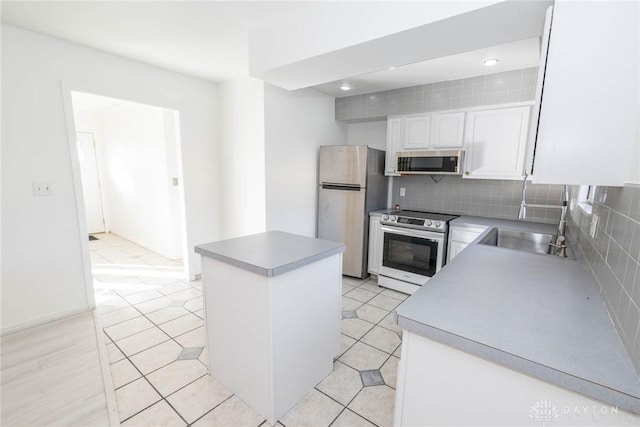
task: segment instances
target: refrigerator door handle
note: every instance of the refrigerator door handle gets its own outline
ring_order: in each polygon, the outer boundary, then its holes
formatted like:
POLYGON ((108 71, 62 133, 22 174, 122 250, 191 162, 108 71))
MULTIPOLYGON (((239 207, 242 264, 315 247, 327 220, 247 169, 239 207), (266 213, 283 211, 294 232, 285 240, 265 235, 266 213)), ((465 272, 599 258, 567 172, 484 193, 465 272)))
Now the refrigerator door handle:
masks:
POLYGON ((353 184, 344 184, 326 183, 322 183, 322 189, 335 190, 355 191, 359 191, 362 189, 359 185, 353 184))

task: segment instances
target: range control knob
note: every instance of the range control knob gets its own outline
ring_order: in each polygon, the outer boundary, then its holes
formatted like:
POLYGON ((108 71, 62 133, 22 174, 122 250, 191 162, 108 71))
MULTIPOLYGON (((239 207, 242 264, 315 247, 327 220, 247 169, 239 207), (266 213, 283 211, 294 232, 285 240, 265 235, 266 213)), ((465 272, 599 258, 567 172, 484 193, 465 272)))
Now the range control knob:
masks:
POLYGON ((396 221, 397 218, 395 217, 397 216, 391 215, 389 219, 392 221, 396 221))
POLYGON ((427 226, 431 226, 432 224, 432 220, 427 220, 426 223, 427 226))
POLYGON ((386 220, 385 221, 389 219, 389 215, 385 214, 383 215, 382 216, 382 220, 386 220))
POLYGON ((440 221, 436 221, 434 225, 436 226, 434 227, 438 227, 438 228, 442 226, 440 225, 442 225, 440 221))

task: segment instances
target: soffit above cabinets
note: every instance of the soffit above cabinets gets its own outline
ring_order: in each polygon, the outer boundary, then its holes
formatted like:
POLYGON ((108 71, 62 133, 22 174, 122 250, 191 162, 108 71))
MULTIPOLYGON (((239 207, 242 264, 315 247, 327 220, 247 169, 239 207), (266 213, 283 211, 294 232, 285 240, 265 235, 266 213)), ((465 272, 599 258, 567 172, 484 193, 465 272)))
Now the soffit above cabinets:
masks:
POLYGON ((427 84, 431 83, 533 67, 538 66, 540 55, 540 37, 534 37, 528 39, 429 60, 339 80, 315 86, 314 88, 330 96, 340 97, 365 94, 400 88, 427 84), (483 64, 483 60, 496 58, 500 61, 494 66, 488 67, 483 64), (346 91, 341 90, 340 86, 346 82, 352 89, 346 91))
MULTIPOLYGON (((539 38, 543 32, 546 9, 551 5, 552 1, 519 1, 511 0, 501 2, 372 40, 321 54, 252 74, 258 78, 289 90, 320 86, 330 82, 337 82, 388 69, 456 55, 539 38)), ((500 71, 493 67, 492 72, 500 71)), ((403 81, 403 86, 410 86, 403 81)), ((464 74, 470 76, 472 72, 464 74)))

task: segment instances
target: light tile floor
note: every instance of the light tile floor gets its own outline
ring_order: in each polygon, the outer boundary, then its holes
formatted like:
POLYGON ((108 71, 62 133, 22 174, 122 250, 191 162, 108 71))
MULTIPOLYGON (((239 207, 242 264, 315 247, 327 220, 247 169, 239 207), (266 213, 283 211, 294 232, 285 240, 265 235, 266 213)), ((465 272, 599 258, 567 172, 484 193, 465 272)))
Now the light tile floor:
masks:
MULTIPOLYGON (((266 421, 207 373, 204 336, 201 281, 189 282, 179 279, 181 272, 180 262, 171 261, 112 234, 101 234, 96 241, 90 242, 98 309, 106 337, 108 353, 121 423, 125 426, 143 425, 193 426, 267 426, 266 421)), ((334 362, 334 371, 277 423, 286 427, 303 426, 392 426, 396 376, 400 353, 401 335, 395 321, 395 309, 407 296, 378 286, 376 281, 343 278, 343 316, 340 354, 334 362)))

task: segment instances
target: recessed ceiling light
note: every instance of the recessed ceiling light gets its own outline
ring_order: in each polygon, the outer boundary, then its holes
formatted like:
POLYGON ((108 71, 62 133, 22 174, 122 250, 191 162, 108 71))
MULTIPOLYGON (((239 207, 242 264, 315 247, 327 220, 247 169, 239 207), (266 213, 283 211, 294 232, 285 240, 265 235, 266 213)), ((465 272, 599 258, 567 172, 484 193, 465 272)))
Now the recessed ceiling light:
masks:
POLYGON ((484 61, 483 62, 485 66, 492 66, 496 65, 499 61, 496 59, 488 59, 484 61))
POLYGON ((394 66, 392 66, 387 69, 391 70, 395 70, 397 68, 394 66))
POLYGON ((346 83, 342 83, 340 87, 341 90, 344 91, 348 91, 352 89, 352 86, 350 84, 346 83))

